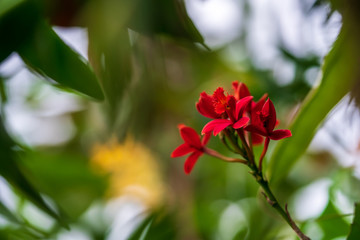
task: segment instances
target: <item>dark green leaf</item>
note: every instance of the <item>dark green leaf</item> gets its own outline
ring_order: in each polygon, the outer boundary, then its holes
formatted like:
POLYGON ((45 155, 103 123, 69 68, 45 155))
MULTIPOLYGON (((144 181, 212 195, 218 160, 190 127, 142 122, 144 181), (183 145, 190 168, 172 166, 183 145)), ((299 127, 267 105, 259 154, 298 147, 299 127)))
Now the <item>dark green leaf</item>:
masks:
POLYGON ((146 240, 150 240, 155 239, 159 240, 176 239, 176 231, 174 222, 173 217, 170 213, 158 212, 150 214, 147 218, 146 217, 140 225, 136 228, 128 239, 129 240, 139 240, 137 239, 146 240))
POLYGON ((360 239, 360 204, 358 203, 356 203, 355 206, 355 210, 353 222, 351 225, 350 233, 349 234, 347 238, 347 240, 356 240, 360 239))
POLYGON ((14 51, 22 44, 23 44, 32 33, 40 15, 39 10, 33 1, 21 0, 2 0, 0 3, 0 63, 10 54, 14 51))
MULTIPOLYGON (((131 49, 129 35, 127 29, 121 29, 122 27, 118 26, 117 34, 106 39, 101 33, 104 29, 93 28, 89 28, 89 57, 90 61, 101 81, 109 108, 107 112, 109 113, 108 119, 109 121, 108 125, 112 127, 114 122, 116 122, 118 113, 120 109, 120 104, 127 87, 130 83, 132 71, 131 60, 131 49)), ((100 18, 97 22, 107 23, 106 19, 100 18)), ((107 15, 102 17, 107 18, 107 15)))
POLYGON ((63 42, 51 28, 50 26, 43 21, 40 21, 36 28, 32 38, 27 41, 22 47, 18 49, 18 52, 27 65, 41 75, 54 80, 60 84, 99 100, 103 100, 104 97, 101 89, 96 77, 90 67, 84 62, 79 55, 63 42))
POLYGON ((133 240, 142 238, 142 240, 146 239, 146 237, 152 224, 154 217, 154 215, 150 215, 150 216, 144 219, 140 225, 136 228, 128 239, 129 240, 133 240))
POLYGON ((0 214, 7 218, 9 220, 13 222, 13 223, 20 224, 21 222, 18 218, 18 217, 13 214, 0 200, 0 214))
POLYGON ((178 1, 176 0, 137 0, 134 12, 131 17, 130 22, 130 28, 145 34, 165 34, 175 38, 180 38, 204 44, 204 39, 194 25, 192 21, 189 17, 186 11, 185 5, 183 0, 178 1))
POLYGON ((54 218, 58 220, 61 225, 66 226, 63 221, 56 212, 49 207, 45 202, 38 191, 33 187, 25 177, 22 171, 16 158, 16 154, 13 150, 15 144, 7 133, 4 126, 1 117, 0 120, 0 151, 1 161, 0 175, 4 177, 9 183, 29 200, 41 209, 54 218))
POLYGON ((19 227, 15 228, 11 227, 6 227, 8 228, 4 228, 0 229, 0 239, 3 240, 36 240, 45 239, 44 236, 41 236, 30 231, 28 229, 19 227))
POLYGON ((7 96, 5 84, 5 80, 1 75, 0 77, 0 103, 3 107, 3 103, 4 105, 7 101, 7 96))
POLYGON ((23 162, 29 174, 28 179, 41 191, 49 196, 58 204, 68 217, 69 217, 73 220, 77 218, 92 204, 94 200, 102 197, 106 188, 105 179, 95 174, 86 163, 86 159, 82 156, 66 153, 49 154, 33 152, 34 153, 28 153, 24 156, 25 160, 23 162))

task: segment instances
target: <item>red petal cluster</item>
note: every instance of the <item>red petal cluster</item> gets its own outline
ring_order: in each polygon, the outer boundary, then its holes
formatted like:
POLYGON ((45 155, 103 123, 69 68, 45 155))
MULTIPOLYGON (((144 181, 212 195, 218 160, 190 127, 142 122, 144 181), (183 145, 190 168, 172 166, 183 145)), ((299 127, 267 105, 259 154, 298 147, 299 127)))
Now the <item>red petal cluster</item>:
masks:
POLYGON ((251 136, 252 144, 262 144, 264 136, 266 140, 261 160, 266 152, 270 139, 275 140, 286 138, 291 136, 290 130, 280 129, 282 130, 273 130, 278 122, 276 118, 276 112, 273 104, 266 94, 257 102, 253 101, 253 97, 245 84, 236 81, 232 83, 233 90, 233 94, 225 94, 224 89, 220 87, 216 89, 212 95, 202 92, 196 106, 199 113, 208 118, 213 119, 204 126, 202 130, 202 134, 206 134, 201 142, 199 135, 191 128, 184 125, 179 125, 180 133, 185 143, 181 145, 172 153, 171 157, 178 157, 186 154, 191 153, 185 163, 185 173, 189 174, 197 160, 204 152, 204 147, 209 139, 211 132, 215 136, 227 128, 232 128, 236 130, 242 128, 247 136, 251 136))
POLYGON ((292 136, 290 130, 281 129, 279 130, 274 130, 275 127, 277 123, 275 107, 270 99, 268 99, 264 104, 262 107, 261 111, 259 111, 255 112, 252 116, 252 120, 251 124, 246 127, 245 130, 258 134, 262 136, 267 137, 273 140, 278 140, 292 136))
POLYGON ((251 102, 253 97, 251 95, 240 100, 235 103, 235 101, 236 101, 234 97, 229 97, 230 101, 228 102, 233 102, 232 104, 228 104, 227 107, 226 113, 229 118, 223 118, 215 119, 211 121, 205 125, 202 131, 202 134, 213 132, 214 136, 215 136, 227 127, 231 126, 235 129, 238 129, 243 127, 249 122, 250 118, 245 116, 243 116, 244 111, 250 103, 251 102))

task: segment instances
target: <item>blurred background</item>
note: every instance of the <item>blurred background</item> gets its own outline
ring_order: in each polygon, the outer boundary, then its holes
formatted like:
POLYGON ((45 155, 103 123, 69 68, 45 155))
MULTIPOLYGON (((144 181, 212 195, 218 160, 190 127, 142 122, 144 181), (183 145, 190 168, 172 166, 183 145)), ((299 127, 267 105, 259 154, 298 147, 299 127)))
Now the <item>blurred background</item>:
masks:
MULTIPOLYGON (((358 95, 353 80, 358 78, 357 34, 344 35, 359 21, 352 17, 351 0, 340 4, 336 1, 294 0, 179 0, 101 0, 1 0, 0 5, 0 86, 1 99, 0 132, 0 239, 58 239, 62 240, 139 239, 221 239, 297 239, 292 229, 267 205, 256 183, 244 166, 228 164, 207 156, 202 156, 190 176, 183 173, 184 158, 171 159, 170 154, 182 142, 176 125, 183 123, 200 132, 207 120, 196 111, 195 104, 203 90, 210 94, 219 86, 231 92, 231 82, 236 80, 246 83, 256 100, 266 92, 275 104, 281 128, 291 128, 294 140, 282 144, 271 143, 265 166, 270 180, 275 176, 272 186, 281 203, 288 203, 290 211, 305 233, 313 239, 347 239, 354 216, 354 203, 360 201, 360 134, 357 104, 358 95), (345 32, 337 48, 331 49, 341 31, 345 32)), ((211 138, 209 146, 226 155, 232 156, 217 138, 211 138)), ((259 147, 254 150, 258 157, 263 149, 259 147)))

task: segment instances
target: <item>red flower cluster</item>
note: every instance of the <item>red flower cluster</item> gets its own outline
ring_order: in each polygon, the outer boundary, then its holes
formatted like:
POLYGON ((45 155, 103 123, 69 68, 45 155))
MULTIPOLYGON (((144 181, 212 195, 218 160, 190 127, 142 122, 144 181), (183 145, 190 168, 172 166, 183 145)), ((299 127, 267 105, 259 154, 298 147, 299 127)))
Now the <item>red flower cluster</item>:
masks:
POLYGON ((236 81, 232 83, 233 90, 233 94, 224 94, 224 88, 218 87, 212 95, 208 95, 206 92, 202 92, 196 106, 199 113, 208 118, 213 119, 204 126, 201 133, 206 135, 201 144, 200 138, 196 131, 189 127, 180 126, 180 133, 185 142, 181 145, 172 153, 171 157, 179 157, 191 152, 192 153, 185 163, 185 171, 188 175, 198 158, 204 153, 204 147, 208 140, 211 132, 215 136, 226 129, 233 130, 229 132, 237 132, 238 136, 244 140, 247 146, 251 138, 251 144, 259 144, 263 142, 263 136, 265 139, 264 150, 260 158, 260 169, 261 167, 261 162, 267 150, 270 139, 275 140, 286 138, 291 136, 290 130, 280 129, 282 130, 273 130, 277 124, 276 113, 273 103, 266 94, 257 102, 254 101, 246 85, 236 81))

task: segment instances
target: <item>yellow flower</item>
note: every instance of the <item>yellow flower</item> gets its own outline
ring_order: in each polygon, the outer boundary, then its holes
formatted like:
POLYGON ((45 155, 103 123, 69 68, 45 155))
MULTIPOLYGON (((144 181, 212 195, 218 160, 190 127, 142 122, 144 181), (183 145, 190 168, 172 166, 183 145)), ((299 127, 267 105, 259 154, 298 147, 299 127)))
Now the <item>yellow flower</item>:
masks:
POLYGON ((130 195, 136 197, 149 207, 156 207, 163 204, 165 193, 165 187, 161 178, 160 169, 155 157, 153 154, 147 147, 140 143, 136 142, 131 138, 127 138, 124 143, 120 143, 115 139, 110 140, 108 143, 95 145, 92 150, 91 164, 95 170, 109 175, 109 181, 108 196, 111 198, 117 197, 125 195, 130 195))

